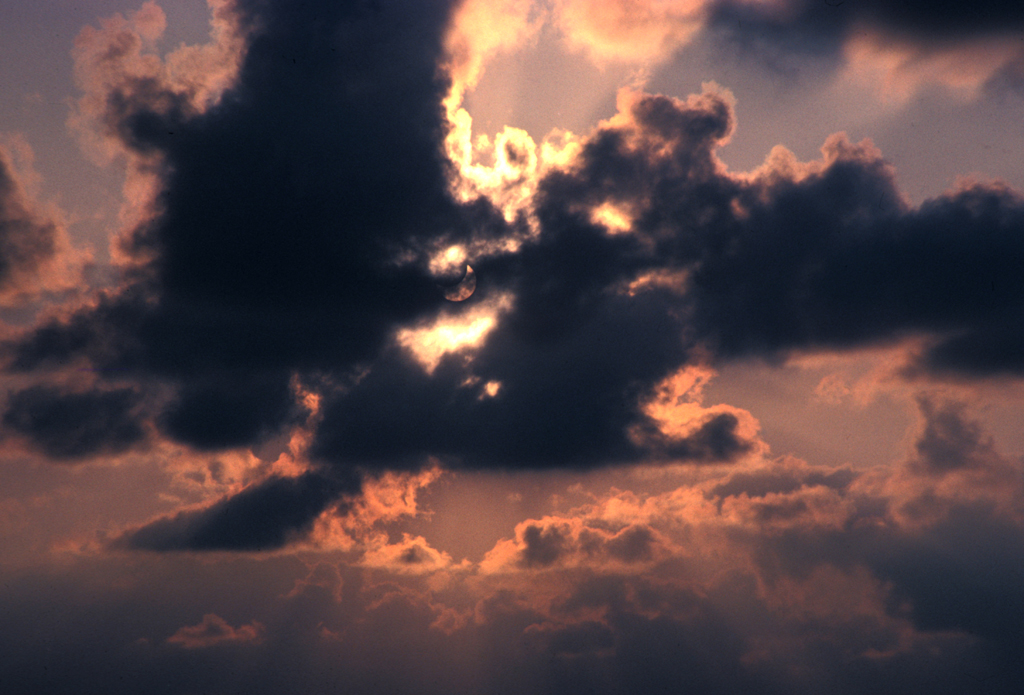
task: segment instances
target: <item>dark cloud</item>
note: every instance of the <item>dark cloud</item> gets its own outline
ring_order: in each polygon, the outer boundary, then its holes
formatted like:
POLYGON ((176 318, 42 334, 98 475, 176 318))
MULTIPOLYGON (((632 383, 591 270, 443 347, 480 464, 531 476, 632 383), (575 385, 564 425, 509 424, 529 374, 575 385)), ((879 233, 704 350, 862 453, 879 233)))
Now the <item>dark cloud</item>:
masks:
POLYGON ((2 421, 8 431, 25 437, 31 445, 53 459, 67 461, 105 454, 119 454, 144 441, 145 435, 138 409, 142 396, 133 389, 119 389, 104 391, 68 392, 45 386, 36 386, 10 394, 2 421))
POLYGON ((523 541, 526 545, 521 552, 520 562, 526 567, 545 567, 554 564, 567 549, 567 540, 558 527, 553 526, 543 527, 535 525, 528 525, 523 532, 523 541))
POLYGON ((447 192, 447 166, 440 146, 446 128, 440 102, 448 83, 438 67, 449 8, 446 3, 240 2, 233 5, 234 20, 249 41, 237 80, 217 105, 201 113, 191 105, 191 95, 153 77, 124 76, 111 84, 102 120, 108 131, 160 172, 162 187, 156 217, 139 226, 126 245, 144 262, 129 275, 127 288, 101 299, 99 305, 41 327, 12 348, 15 369, 56 366, 83 355, 104 368, 131 369, 139 378, 156 377, 178 383, 179 395, 160 420, 168 435, 204 449, 254 441, 287 421, 291 395, 284 386, 296 369, 344 370, 378 351, 395 326, 444 303, 423 266, 401 262, 401 256, 444 234, 465 235, 466 222, 447 192))
POLYGON ((316 518, 341 495, 358 491, 358 482, 311 472, 292 478, 274 476, 200 510, 179 512, 173 516, 162 518, 125 534, 114 542, 117 547, 161 551, 268 550, 278 548, 298 538, 309 529, 316 518))
POLYGON ((997 515, 985 504, 957 508, 943 521, 919 534, 909 534, 880 549, 872 564, 879 575, 894 585, 894 604, 901 600, 908 602, 915 623, 924 630, 962 630, 984 639, 993 649, 994 664, 1013 684, 1024 685, 1024 665, 1020 661, 1024 639, 1019 627, 1024 617, 1024 532, 1019 525, 997 515))
POLYGON ((971 5, 951 0, 903 0, 896 2, 881 0, 797 0, 788 4, 785 11, 776 11, 770 5, 765 8, 738 0, 721 0, 714 4, 711 14, 711 26, 731 35, 745 45, 763 49, 768 47, 837 55, 841 52, 843 39, 848 38, 859 28, 869 27, 928 45, 940 45, 981 36, 1005 36, 1024 27, 1024 10, 1011 0, 988 0, 971 5))
MULTIPOLYGON (((136 692, 156 687, 165 693, 236 692, 240 684, 256 695, 298 688, 308 693, 355 689, 362 692, 618 694, 652 692, 880 693, 919 691, 956 694, 977 689, 1007 695, 1020 691, 1021 526, 983 504, 957 508, 942 522, 905 529, 874 516, 860 525, 753 534, 739 543, 705 545, 671 510, 667 523, 688 540, 666 563, 615 571, 560 561, 523 569, 522 583, 507 575, 474 574, 465 588, 454 572, 444 584, 419 577, 389 576, 376 583, 365 569, 325 558, 314 568, 289 556, 210 558, 101 555, 76 558, 75 571, 25 572, 8 578, 0 603, 11 629, 0 633, 0 678, 18 692, 136 692), (769 557, 778 560, 796 581, 774 582, 763 566, 769 557), (469 618, 438 629, 444 612, 463 612, 469 618), (716 571, 723 559, 733 560, 740 570, 716 571), (798 556, 813 570, 794 572, 798 556)), ((614 536, 642 546, 645 527, 637 525, 614 536)), ((732 540, 753 529, 730 518, 732 540)), ((541 538, 552 525, 540 522, 530 524, 541 538)))
MULTIPOLYGON (((1015 377, 1020 375, 1024 369, 1021 356, 1024 352, 1024 334, 1019 320, 1011 315, 1003 319, 998 318, 955 334, 926 349, 917 366, 933 373, 959 375, 975 378, 987 378, 1003 376, 1015 377)), ((916 370, 912 369, 907 373, 912 376, 916 370)))
MULTIPOLYGON (((972 671, 999 679, 992 685, 1009 692, 1024 685, 1019 624, 1024 604, 1022 525, 1016 513, 997 502, 1006 493, 1019 500, 1020 478, 1019 469, 999 483, 999 490, 959 485, 946 493, 934 489, 936 475, 1004 466, 991 449, 991 440, 976 424, 964 418, 964 407, 954 403, 936 405, 924 398, 919 402, 926 422, 916 445, 918 457, 909 459, 905 475, 896 476, 885 493, 850 482, 830 486, 848 507, 843 518, 824 525, 819 520, 795 526, 787 522, 808 512, 813 504, 812 489, 805 487, 777 495, 769 505, 750 500, 757 522, 764 525, 759 532, 743 531, 762 580, 773 587, 784 577, 804 582, 826 568, 852 576, 862 567, 884 586, 884 612, 894 620, 909 620, 920 635, 968 636, 978 646, 972 671), (928 503, 928 515, 912 514, 923 498, 928 503), (909 511, 914 520, 909 525, 900 518, 909 511)), ((903 663, 904 675, 918 670, 903 663)))
POLYGON ((614 633, 604 624, 597 622, 583 622, 559 629, 553 630, 536 630, 526 634, 528 638, 535 638, 537 642, 532 648, 557 657, 572 657, 589 656, 596 652, 614 647, 615 641, 614 633))
MULTIPOLYGON (((330 509, 343 515, 365 472, 418 468, 435 456, 449 466, 480 469, 577 468, 636 461, 732 462, 753 449, 734 411, 708 410, 683 439, 665 434, 643 408, 657 384, 700 356, 720 361, 925 339, 915 369, 933 378, 1024 374, 1024 202, 998 185, 974 185, 911 209, 900 200, 891 169, 871 148, 833 138, 819 164, 803 165, 776 157, 756 176, 730 176, 713 156, 734 126, 727 98, 713 92, 684 101, 639 94, 628 113, 586 137, 577 163, 542 180, 535 203, 537 230, 519 250, 473 259, 481 284, 467 303, 447 306, 422 264, 402 262, 439 241, 510 232, 486 202, 460 207, 446 193, 438 58, 448 7, 438 3, 238 1, 234 11, 251 38, 239 82, 207 113, 159 81, 127 80, 111 93, 107 125, 130 149, 162 161, 160 212, 131 238, 140 263, 120 288, 6 346, 9 367, 25 380, 82 362, 97 383, 89 392, 37 385, 9 393, 2 426, 55 460, 127 452, 152 429, 201 451, 262 444, 296 423, 310 428, 314 470, 294 477, 271 476, 233 495, 129 529, 105 550, 186 551, 171 558, 144 553, 65 553, 54 571, 5 569, 0 604, 0 690, 21 693, 380 692, 532 694, 1021 692, 1024 687, 1024 546, 1017 489, 949 484, 983 471, 1019 476, 962 404, 921 398, 922 426, 910 457, 893 477, 779 461, 700 484, 721 514, 684 487, 664 495, 615 491, 619 502, 520 524, 508 566, 476 573, 468 560, 427 578, 347 566, 334 554, 312 569, 310 557, 195 557, 191 551, 270 551, 299 539, 330 509), (426 325, 442 310, 456 317, 510 297, 478 349, 445 355, 431 372, 390 339, 397 328, 426 325), (630 233, 611 234, 591 213, 602 204, 621 206, 635 220, 630 233), (320 410, 297 405, 298 386, 321 398, 320 410), (930 513, 906 519, 909 507, 927 496, 930 513)), ((919 4, 890 8, 868 2, 856 15, 902 27, 919 4)), ((439 551, 406 535, 398 562, 428 570, 439 551)), ((940 3, 929 35, 941 36, 960 10, 940 3)), ((988 31, 984 4, 964 31, 988 31)), ((3 499, 4 524, 23 512, 3 499)), ((209 477, 227 483, 222 464, 210 463, 209 477)))
MULTIPOLYGON (((799 182, 767 187, 770 203, 753 208, 750 219, 738 225, 736 243, 727 253, 713 253, 703 258, 694 278, 697 319, 724 354, 763 353, 795 348, 841 346, 895 338, 917 331, 932 331, 946 338, 961 331, 984 335, 995 323, 1015 320, 1024 307, 1024 291, 1019 270, 1024 259, 1024 207, 1018 199, 981 186, 927 203, 919 211, 897 211, 885 198, 895 193, 881 161, 836 142, 838 158, 822 172, 799 182), (1005 287, 1005 292, 992 297, 994 285, 1005 287)), ((991 362, 986 368, 1021 370, 1024 364, 1008 356, 1007 362, 991 362)), ((979 364, 963 366, 977 372, 979 364)))
POLYGON ((591 209, 606 200, 631 202, 653 194, 647 185, 652 174, 688 180, 715 176, 710 152, 732 127, 731 113, 725 100, 705 94, 687 109, 662 96, 640 100, 634 112, 643 149, 634 152, 626 143, 627 134, 610 128, 598 132, 586 143, 577 169, 555 173, 542 180, 536 203, 541 234, 514 253, 485 258, 473 264, 482 280, 474 299, 480 303, 506 292, 515 296, 512 308, 500 317, 467 367, 457 355, 442 361, 432 374, 398 355, 381 362, 355 386, 345 388, 327 400, 314 454, 337 463, 388 466, 400 461, 420 465, 427 454, 450 456, 455 464, 473 467, 533 468, 559 466, 587 467, 651 458, 707 462, 731 461, 749 450, 751 444, 738 435, 736 418, 728 413, 711 416, 684 440, 665 438, 640 411, 641 399, 659 382, 687 362, 686 319, 676 293, 659 287, 630 295, 621 287, 642 272, 672 265, 671 251, 690 245, 680 230, 661 227, 655 244, 640 234, 612 235, 590 220, 591 209), (482 398, 478 382, 502 384, 494 398, 482 398), (668 147, 674 153, 672 162, 658 162, 650 153, 668 147))
POLYGON ((988 467, 998 460, 991 437, 984 437, 980 424, 965 417, 963 405, 955 402, 935 404, 930 399, 920 398, 919 406, 925 419, 925 427, 915 445, 917 457, 909 463, 915 471, 940 475, 955 471, 988 467))
POLYGON ((176 400, 163 414, 159 421, 165 432, 178 441, 186 442, 199 449, 217 449, 254 443, 273 435, 288 421, 296 422, 299 415, 287 377, 276 374, 262 377, 258 374, 243 374, 232 377, 190 383, 183 387, 176 400))
POLYGON ((1023 352, 1015 350, 1024 312, 1024 204, 1019 195, 998 184, 975 184, 928 201, 915 210, 906 207, 896 185, 893 170, 869 143, 852 144, 840 133, 824 143, 822 162, 806 165, 780 154, 773 155, 754 178, 730 176, 714 158, 714 151, 731 130, 731 113, 722 97, 710 93, 684 102, 643 95, 632 108, 632 124, 602 127, 589 138, 577 166, 542 183, 541 205, 565 210, 592 209, 602 204, 625 204, 635 213, 632 246, 612 237, 621 246, 619 272, 640 276, 648 268, 688 270, 676 311, 689 310, 686 332, 724 358, 758 355, 771 358, 796 350, 850 347, 923 333, 936 337, 920 363, 924 369, 975 375, 1024 372, 1023 352))
POLYGON ((611 295, 597 297, 584 317, 573 318, 571 309, 566 311, 566 321, 576 321, 573 331, 556 326, 543 340, 530 334, 536 326, 524 309, 504 319, 492 331, 467 370, 459 356, 446 357, 430 375, 404 355, 394 353, 380 361, 357 384, 336 392, 326 401, 312 454, 340 465, 376 467, 423 466, 427 455, 441 456, 455 466, 516 469, 558 467, 586 468, 644 458, 678 459, 696 462, 728 462, 748 451, 751 445, 737 431, 738 421, 730 414, 711 415, 686 439, 667 439, 639 411, 640 400, 652 386, 685 360, 681 327, 668 298, 651 293, 634 299, 611 295), (488 398, 481 389, 488 381, 502 384, 496 395, 488 398), (634 423, 644 436, 630 436, 634 423))
MULTIPOLYGON (((853 17, 846 21, 867 20, 908 33, 949 38, 961 37, 966 34, 987 33, 1002 34, 1024 26, 1024 8, 1009 0, 984 0, 969 7, 954 0, 940 0, 933 2, 926 0, 904 0, 895 3, 882 0, 869 0, 865 2, 851 2, 844 11, 853 17)), ((818 3, 806 3, 809 7, 818 3)))
POLYGON ((708 416, 692 434, 671 442, 667 448, 667 452, 671 458, 681 461, 698 462, 730 462, 749 452, 753 447, 753 443, 741 437, 738 433, 739 419, 733 414, 727 412, 708 416))

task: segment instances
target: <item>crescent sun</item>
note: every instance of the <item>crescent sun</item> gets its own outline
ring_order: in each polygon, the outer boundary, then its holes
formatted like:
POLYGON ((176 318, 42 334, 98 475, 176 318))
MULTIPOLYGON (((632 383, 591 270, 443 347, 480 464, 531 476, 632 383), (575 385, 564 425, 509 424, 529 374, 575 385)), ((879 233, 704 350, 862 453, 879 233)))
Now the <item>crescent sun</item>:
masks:
POLYGON ((457 284, 443 289, 443 297, 449 301, 458 302, 468 299, 474 293, 477 283, 475 271, 468 264, 465 275, 461 281, 457 284))

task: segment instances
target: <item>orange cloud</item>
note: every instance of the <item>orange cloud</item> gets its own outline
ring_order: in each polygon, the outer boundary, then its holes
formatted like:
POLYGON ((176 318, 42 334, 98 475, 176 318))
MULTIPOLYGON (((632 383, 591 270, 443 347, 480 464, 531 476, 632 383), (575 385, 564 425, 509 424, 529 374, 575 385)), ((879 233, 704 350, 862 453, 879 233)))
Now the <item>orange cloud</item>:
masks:
MULTIPOLYGON (((758 439, 759 423, 749 411, 725 404, 719 404, 707 407, 701 404, 704 386, 717 374, 712 369, 698 365, 690 365, 681 369, 657 385, 642 407, 642 412, 651 419, 668 442, 681 441, 696 434, 711 421, 723 415, 735 418, 736 424, 733 434, 739 440, 751 444, 748 456, 759 456, 767 451, 767 446, 758 439)), ((632 435, 641 441, 649 434, 637 427, 632 435)))
POLYGON ((234 628, 218 615, 210 613, 204 615, 202 621, 198 625, 182 627, 173 635, 167 639, 167 643, 179 646, 185 649, 197 649, 229 644, 259 643, 262 639, 265 629, 263 625, 257 621, 234 628))
POLYGON ((554 18, 572 48, 586 51, 595 62, 617 61, 647 64, 657 63, 670 57, 674 51, 686 44, 703 25, 710 2, 703 0, 644 1, 640 0, 558 0, 554 6, 554 18))
MULTIPOLYGON (((417 543, 413 538, 397 549, 387 546, 386 534, 382 536, 379 527, 406 518, 413 518, 424 513, 417 503, 417 493, 438 479, 443 474, 440 466, 413 473, 400 473, 390 472, 364 480, 360 496, 329 508, 315 523, 306 548, 321 550, 363 551, 373 553, 369 563, 379 562, 386 565, 401 557, 401 553, 417 543)), ((437 552, 424 550, 424 556, 412 559, 441 560, 443 554, 431 555, 437 552)), ((407 561, 407 565, 422 564, 407 561)))
POLYGON ((401 542, 387 543, 387 534, 381 534, 370 541, 370 546, 364 553, 360 561, 361 566, 376 569, 381 569, 396 574, 429 574, 452 566, 452 558, 448 553, 440 551, 432 547, 425 538, 403 533, 401 542))

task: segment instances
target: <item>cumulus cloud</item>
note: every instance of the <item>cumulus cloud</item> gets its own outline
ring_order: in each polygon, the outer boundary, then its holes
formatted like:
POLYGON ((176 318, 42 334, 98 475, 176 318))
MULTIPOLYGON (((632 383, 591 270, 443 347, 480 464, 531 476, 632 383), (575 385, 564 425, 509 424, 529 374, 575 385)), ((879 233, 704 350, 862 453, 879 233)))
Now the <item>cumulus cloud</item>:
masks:
POLYGON ((163 35, 167 23, 165 13, 155 1, 149 0, 127 17, 117 14, 103 20, 99 28, 87 26, 76 37, 74 51, 76 81, 83 94, 74 104, 69 120, 70 128, 82 138, 88 152, 101 162, 120 156, 149 155, 160 149, 133 134, 134 128, 167 129, 166 135, 172 135, 174 124, 204 111, 216 102, 234 80, 244 46, 242 28, 235 19, 232 3, 221 0, 208 0, 211 11, 211 42, 203 45, 183 46, 161 57, 155 50, 156 42, 163 35))
POLYGON ((245 47, 245 28, 239 21, 231 0, 208 0, 210 11, 210 42, 197 45, 183 45, 161 56, 156 47, 167 26, 165 13, 157 3, 150 0, 126 17, 118 13, 102 20, 99 27, 87 26, 76 37, 73 52, 75 78, 82 95, 73 103, 67 123, 87 155, 100 167, 118 160, 125 168, 122 206, 118 218, 123 230, 111 239, 111 259, 125 266, 139 262, 138 250, 132 251, 132 231, 152 218, 160 206, 158 200, 161 189, 160 168, 165 162, 161 145, 136 136, 135 130, 146 131, 150 138, 171 138, 179 124, 213 106, 235 79, 245 47))
MULTIPOLYGON (((818 162, 801 163, 778 147, 760 168, 746 176, 726 172, 714 153, 730 132, 732 115, 726 100, 713 91, 685 103, 651 95, 637 95, 626 101, 625 110, 589 136, 575 167, 546 178, 539 193, 542 213, 546 204, 583 209, 624 202, 632 208, 634 245, 642 239, 647 246, 618 252, 622 274, 655 265, 646 254, 657 253, 658 265, 685 271, 682 305, 690 307, 693 334, 722 356, 783 354, 788 350, 855 346, 921 333, 930 334, 934 341, 920 360, 923 368, 972 374, 1020 371, 1015 357, 997 345, 1014 344, 1013 326, 1019 325, 1022 205, 1018 194, 998 184, 969 184, 910 210, 897 188, 892 168, 869 142, 853 144, 841 133, 828 138, 818 162), (978 344, 980 350, 959 349, 966 341, 978 344)), ((603 243, 626 245, 619 233, 603 243)))
POLYGON ((487 554, 480 566, 485 573, 501 573, 552 568, 585 567, 594 571, 609 573, 639 573, 650 568, 655 560, 662 559, 669 554, 664 546, 670 542, 643 520, 617 523, 599 513, 577 517, 550 517, 522 522, 516 527, 514 539, 501 542, 487 554))

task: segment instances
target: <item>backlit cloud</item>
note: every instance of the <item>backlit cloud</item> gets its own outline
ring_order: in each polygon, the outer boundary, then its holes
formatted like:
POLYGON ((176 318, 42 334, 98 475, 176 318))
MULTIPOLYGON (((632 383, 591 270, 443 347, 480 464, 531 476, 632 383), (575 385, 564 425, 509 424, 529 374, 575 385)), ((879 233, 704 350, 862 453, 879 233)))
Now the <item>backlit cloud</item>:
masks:
POLYGON ((177 10, 151 1, 80 32, 73 53, 80 95, 70 102, 70 127, 97 159, 124 171, 123 203, 101 223, 116 253, 93 269, 70 241, 78 223, 46 201, 21 135, 0 149, 0 303, 4 303, 0 408, 0 538, 13 549, 2 565, 0 680, 17 692, 322 693, 965 693, 978 685, 1008 695, 1024 688, 1024 483, 1018 415, 1024 366, 1024 198, 1012 183, 972 177, 917 204, 901 186, 902 167, 852 118, 847 132, 821 133, 819 155, 771 141, 748 171, 728 167, 727 149, 742 144, 746 91, 695 78, 696 92, 655 93, 685 59, 735 50, 736 85, 775 68, 748 61, 781 57, 861 94, 888 92, 901 109, 925 92, 942 105, 984 101, 1017 66, 1017 5, 725 0, 648 2, 210 0, 209 40, 165 48, 177 10), (583 128, 537 133, 512 121, 474 132, 469 95, 497 68, 529 55, 628 75, 583 128))

